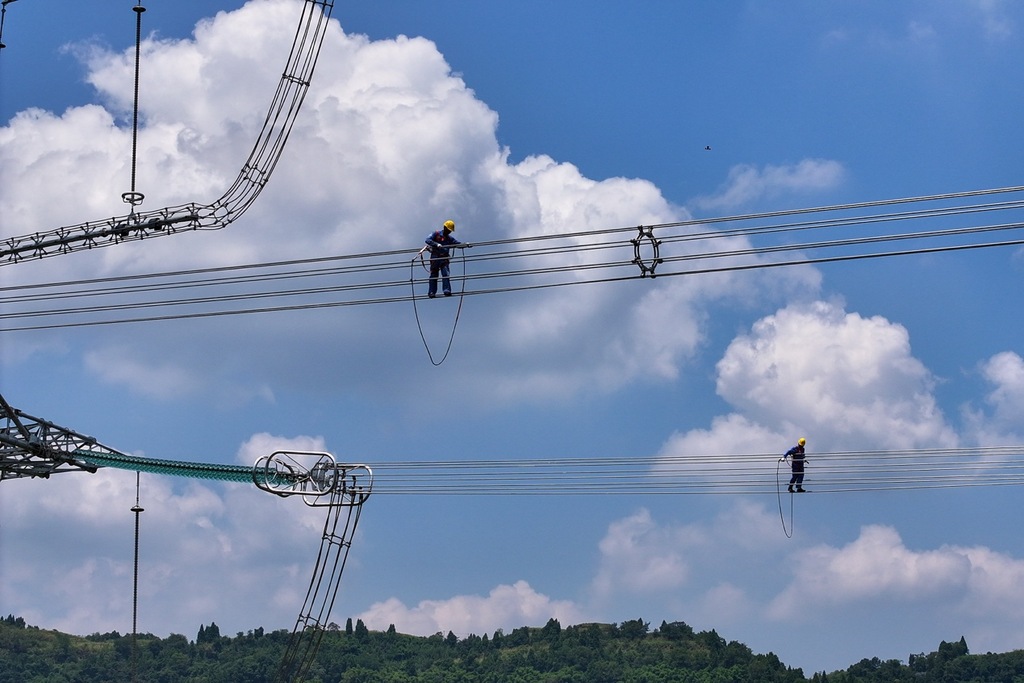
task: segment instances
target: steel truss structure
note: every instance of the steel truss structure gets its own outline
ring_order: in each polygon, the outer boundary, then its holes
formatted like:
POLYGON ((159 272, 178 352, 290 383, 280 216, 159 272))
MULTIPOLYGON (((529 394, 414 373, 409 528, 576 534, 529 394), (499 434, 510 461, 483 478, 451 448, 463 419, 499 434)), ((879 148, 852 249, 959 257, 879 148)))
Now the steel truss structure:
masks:
POLYGON ((136 213, 134 207, 128 215, 87 222, 23 236, 6 238, 0 241, 0 265, 35 259, 192 230, 223 228, 239 218, 255 200, 268 181, 281 155, 310 84, 333 6, 333 0, 305 0, 286 65, 257 141, 234 182, 220 198, 209 204, 192 203, 136 213))
POLYGON ((315 659, 329 620, 364 502, 372 492, 372 470, 364 465, 340 465, 327 453, 280 451, 260 459, 253 469, 254 482, 262 489, 283 496, 300 495, 306 504, 313 507, 327 507, 327 512, 318 557, 303 606, 274 679, 275 683, 298 683, 305 680, 315 659))
POLYGON ((46 420, 32 416, 11 407, 0 394, 0 480, 29 477, 47 478, 52 474, 73 471, 96 472, 97 466, 83 459, 78 453, 86 450, 113 455, 117 452, 102 446, 95 439, 64 428, 46 420))
POLYGON ((314 662, 329 621, 363 505, 372 492, 373 476, 371 469, 364 465, 341 465, 327 452, 279 451, 259 459, 253 467, 183 462, 134 457, 99 444, 96 440, 12 408, 0 395, 0 480, 31 477, 46 478, 55 473, 74 471, 94 472, 104 467, 217 480, 254 483, 260 489, 282 497, 299 496, 307 506, 325 508, 327 512, 318 555, 305 600, 274 679, 275 683, 300 683, 305 680, 314 662))

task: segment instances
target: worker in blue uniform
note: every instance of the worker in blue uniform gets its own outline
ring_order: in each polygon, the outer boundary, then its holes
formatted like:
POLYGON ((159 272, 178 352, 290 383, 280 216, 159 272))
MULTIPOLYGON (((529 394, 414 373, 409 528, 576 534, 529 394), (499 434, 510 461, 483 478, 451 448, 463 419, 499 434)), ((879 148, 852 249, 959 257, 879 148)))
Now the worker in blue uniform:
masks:
POLYGON ((805 454, 805 438, 801 437, 798 441, 797 445, 787 451, 784 456, 783 460, 790 460, 792 475, 789 483, 788 492, 794 493, 794 484, 796 487, 795 492, 805 492, 802 486, 804 476, 805 454))
POLYGON ((429 248, 430 254, 430 260, 428 294, 430 298, 436 297, 439 274, 442 282, 442 289, 444 296, 452 296, 450 277, 450 249, 461 243, 452 236, 455 226, 454 221, 448 220, 443 225, 442 229, 431 233, 425 241, 426 245, 420 250, 420 254, 429 248))

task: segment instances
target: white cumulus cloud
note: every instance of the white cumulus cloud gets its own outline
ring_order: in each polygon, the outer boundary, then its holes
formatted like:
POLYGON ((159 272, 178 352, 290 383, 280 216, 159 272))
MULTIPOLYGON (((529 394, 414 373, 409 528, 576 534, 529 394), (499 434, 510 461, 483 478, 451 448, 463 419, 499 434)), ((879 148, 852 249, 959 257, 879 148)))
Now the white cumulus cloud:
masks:
POLYGON ((888 526, 870 525, 862 528, 857 539, 840 548, 822 544, 796 552, 792 581, 768 606, 766 614, 772 619, 791 620, 812 612, 827 615, 834 611, 862 605, 877 605, 881 601, 920 613, 933 613, 944 621, 952 615, 971 640, 973 633, 989 647, 1008 648, 1022 628, 1020 617, 1024 610, 1024 561, 984 547, 965 547, 945 545, 933 550, 913 550, 905 545, 896 529, 888 526), (1001 623, 1007 631, 995 638, 990 630, 993 623, 1001 623))
POLYGON ((798 564, 793 582, 770 606, 770 614, 778 618, 788 617, 813 605, 834 605, 882 597, 895 600, 911 600, 934 597, 956 587, 965 585, 970 573, 970 562, 963 554, 949 550, 914 552, 905 547, 896 530, 890 527, 870 526, 863 528, 858 539, 841 549, 820 545, 798 554, 798 564))
POLYGON ((749 333, 735 338, 718 364, 717 392, 751 420, 780 431, 808 436, 819 449, 850 450, 858 448, 905 448, 955 445, 956 435, 946 423, 932 392, 935 378, 911 352, 909 336, 906 329, 879 316, 865 318, 834 303, 818 302, 804 306, 790 306, 756 322, 749 333))
POLYGON ((690 570, 684 551, 691 546, 703 544, 703 533, 695 528, 663 528, 653 520, 649 511, 644 508, 630 517, 610 523, 606 536, 600 541, 601 564, 593 583, 593 589, 598 596, 606 596, 614 592, 644 593, 677 587, 685 581, 690 570))
POLYGON ((645 596, 666 598, 706 591, 729 597, 730 603, 738 606, 745 601, 734 588, 723 587, 735 570, 742 569, 744 562, 737 563, 738 558, 749 558, 750 553, 769 555, 778 552, 782 536, 777 519, 761 505, 742 501, 729 506, 710 521, 690 524, 659 523, 647 509, 641 509, 629 516, 612 522, 599 544, 600 562, 591 585, 592 596, 596 602, 634 600, 645 596))
POLYGON ((984 363, 982 369, 984 377, 997 387, 986 398, 987 402, 994 407, 996 419, 1007 423, 1018 422, 1024 417, 1024 359, 1019 355, 1010 351, 997 354, 984 363))
POLYGON ((963 405, 963 410, 969 431, 976 442, 982 446, 1006 446, 1018 444, 1024 431, 1021 426, 1024 415, 1024 360, 1015 352, 1007 351, 996 354, 979 365, 979 373, 993 388, 985 397, 984 402, 990 409, 980 409, 970 404, 963 405))
POLYGON ((456 596, 445 600, 425 600, 412 607, 408 607, 395 597, 372 605, 359 616, 369 628, 384 631, 393 623, 399 632, 425 636, 450 631, 462 637, 472 634, 480 634, 527 625, 542 626, 553 617, 564 625, 579 623, 584 620, 582 611, 570 601, 557 601, 537 592, 525 581, 520 580, 511 585, 498 585, 487 596, 469 595, 456 596))

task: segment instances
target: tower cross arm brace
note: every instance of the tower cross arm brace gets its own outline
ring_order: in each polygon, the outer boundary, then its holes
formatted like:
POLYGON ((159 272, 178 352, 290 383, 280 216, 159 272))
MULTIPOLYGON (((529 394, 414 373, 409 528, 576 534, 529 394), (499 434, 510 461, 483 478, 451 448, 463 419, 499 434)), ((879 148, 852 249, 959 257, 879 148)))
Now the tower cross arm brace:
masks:
POLYGON ((221 227, 211 207, 190 204, 97 221, 87 222, 23 236, 6 238, 0 241, 0 265, 30 259, 36 259, 124 242, 135 241, 165 234, 174 234, 182 231, 221 227))
POLYGON ((46 478, 53 474, 71 471, 96 472, 97 466, 81 458, 77 451, 90 451, 117 454, 115 450, 104 447, 93 438, 59 426, 46 420, 32 416, 10 406, 4 398, 0 395, 0 480, 30 477, 46 478))

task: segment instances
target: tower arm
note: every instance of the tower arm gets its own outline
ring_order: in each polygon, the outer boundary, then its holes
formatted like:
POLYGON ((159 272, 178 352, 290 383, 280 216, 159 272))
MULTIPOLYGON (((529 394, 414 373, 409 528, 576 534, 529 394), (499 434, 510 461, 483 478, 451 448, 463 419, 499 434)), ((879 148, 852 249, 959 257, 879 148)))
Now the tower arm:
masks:
POLYGON ((0 480, 28 477, 48 477, 52 474, 71 471, 96 472, 97 466, 82 459, 75 451, 85 450, 113 454, 117 452, 100 444, 93 438, 59 426, 49 421, 34 417, 14 408, 0 394, 0 480))
POLYGON ((334 0, 305 0, 286 65, 257 141, 231 187, 216 201, 204 205, 193 203, 150 211, 132 212, 127 215, 73 225, 27 235, 0 239, 0 266, 28 259, 36 259, 192 230, 223 228, 239 218, 255 200, 268 181, 282 153, 309 86, 329 22, 334 0))

